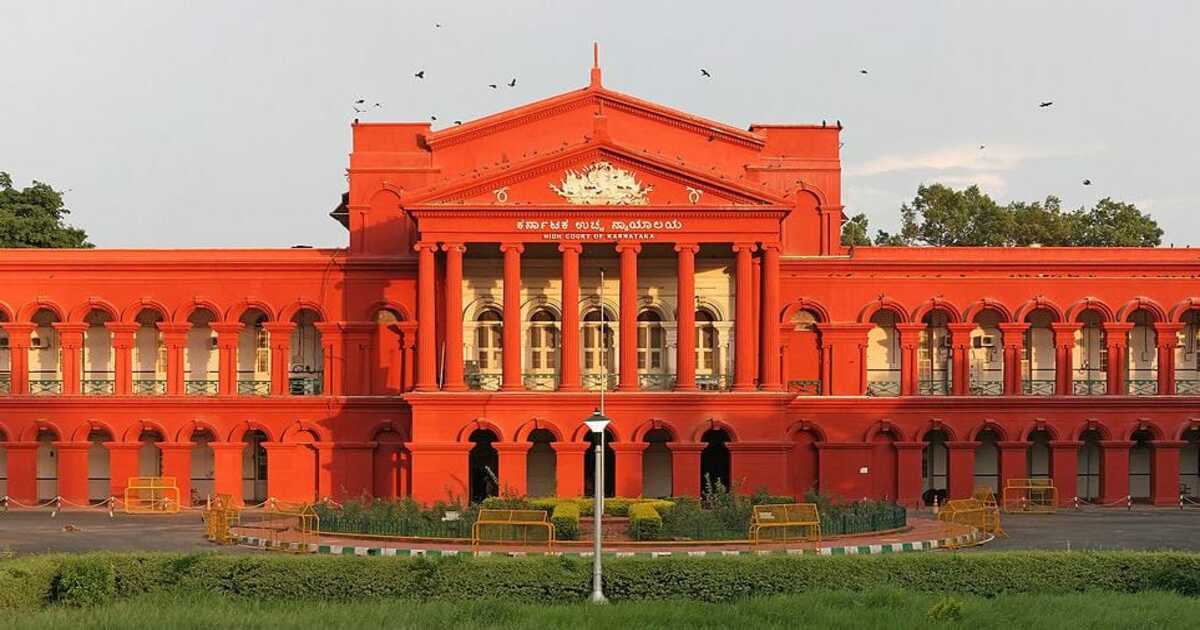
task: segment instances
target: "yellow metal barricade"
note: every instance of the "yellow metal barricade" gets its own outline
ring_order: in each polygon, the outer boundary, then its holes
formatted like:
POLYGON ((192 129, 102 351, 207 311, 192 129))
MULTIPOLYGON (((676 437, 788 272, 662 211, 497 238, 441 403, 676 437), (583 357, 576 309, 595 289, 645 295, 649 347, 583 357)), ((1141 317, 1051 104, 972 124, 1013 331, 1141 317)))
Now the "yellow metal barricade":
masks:
POLYGON ((1057 511, 1058 503, 1058 492, 1051 479, 1041 478, 1021 478, 1007 480, 1002 495, 1003 507, 1006 512, 1053 513, 1057 511))
POLYGON ((553 546, 555 538, 554 525, 549 522, 547 512, 543 510, 525 510, 481 509, 472 530, 472 544, 477 546, 482 542, 527 544, 536 543, 553 546))
POLYGON ((124 493, 124 510, 128 513, 177 513, 180 509, 180 500, 179 491, 174 477, 130 477, 124 493))
POLYGON ((806 541, 819 542, 821 538, 820 516, 816 504, 808 503, 792 504, 758 505, 753 507, 749 536, 752 543, 758 544, 765 538, 771 541, 806 541))
POLYGON ((222 494, 215 497, 211 497, 203 514, 206 527, 206 537, 211 541, 217 544, 229 544, 233 542, 232 527, 238 525, 240 521, 239 512, 234 504, 230 495, 222 494))
POLYGON ((256 534, 263 539, 267 548, 301 552, 306 551, 308 545, 315 542, 319 531, 319 518, 311 503, 289 502, 272 499, 267 501, 262 511, 244 517, 240 525, 248 534, 256 534))
POLYGON ((999 509, 989 507, 984 501, 974 498, 949 500, 942 505, 938 513, 938 520, 944 523, 960 525, 974 528, 982 532, 998 536, 1006 535, 1001 526, 999 509))

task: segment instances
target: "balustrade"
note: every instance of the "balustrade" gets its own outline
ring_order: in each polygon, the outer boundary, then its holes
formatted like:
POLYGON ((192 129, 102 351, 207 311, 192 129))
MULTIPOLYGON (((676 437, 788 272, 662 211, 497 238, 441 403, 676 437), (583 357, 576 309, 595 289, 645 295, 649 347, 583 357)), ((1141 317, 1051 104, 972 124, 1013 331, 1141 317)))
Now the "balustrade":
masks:
POLYGON ((1022 391, 1025 395, 1040 396, 1050 396, 1054 394, 1056 381, 1053 379, 1024 379, 1022 382, 1022 391))

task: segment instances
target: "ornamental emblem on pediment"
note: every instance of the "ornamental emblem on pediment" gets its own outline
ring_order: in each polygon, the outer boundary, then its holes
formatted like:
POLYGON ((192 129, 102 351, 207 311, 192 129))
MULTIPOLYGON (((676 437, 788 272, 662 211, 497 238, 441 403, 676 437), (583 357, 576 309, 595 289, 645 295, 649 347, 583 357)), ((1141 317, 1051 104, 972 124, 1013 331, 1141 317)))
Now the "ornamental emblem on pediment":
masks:
POLYGON ((653 186, 640 184, 633 173, 616 167, 607 161, 598 161, 579 171, 567 170, 560 185, 550 184, 551 189, 572 204, 581 205, 649 205, 648 193, 653 192, 653 186))

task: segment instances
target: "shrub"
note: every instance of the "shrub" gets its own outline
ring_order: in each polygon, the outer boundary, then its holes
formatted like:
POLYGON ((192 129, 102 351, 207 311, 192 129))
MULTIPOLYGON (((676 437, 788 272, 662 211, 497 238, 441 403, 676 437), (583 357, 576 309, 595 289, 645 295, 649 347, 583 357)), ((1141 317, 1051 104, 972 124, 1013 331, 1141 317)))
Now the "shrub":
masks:
POLYGON ((464 506, 454 501, 434 503, 431 507, 425 507, 409 498, 392 500, 372 499, 349 500, 339 507, 326 503, 319 503, 313 506, 319 518, 319 529, 324 532, 369 534, 373 535, 457 538, 469 535, 470 527, 476 519, 478 506, 464 506), (444 520, 445 513, 450 511, 459 513, 459 519, 450 521, 444 520))
POLYGON ((85 607, 106 604, 113 600, 117 592, 116 581, 113 569, 104 555, 82 557, 64 562, 53 582, 51 600, 64 606, 85 607))
POLYGON ((653 540, 659 537, 664 521, 653 503, 635 503, 628 508, 629 518, 629 535, 636 540, 653 540))
POLYGON ((561 502, 552 509, 551 520, 554 526, 556 539, 561 540, 577 540, 579 536, 580 511, 577 505, 571 502, 561 502))
POLYGON ((962 617, 962 611, 963 605, 961 600, 953 597, 943 597, 936 602, 929 610, 927 614, 928 618, 934 621, 959 621, 962 617))

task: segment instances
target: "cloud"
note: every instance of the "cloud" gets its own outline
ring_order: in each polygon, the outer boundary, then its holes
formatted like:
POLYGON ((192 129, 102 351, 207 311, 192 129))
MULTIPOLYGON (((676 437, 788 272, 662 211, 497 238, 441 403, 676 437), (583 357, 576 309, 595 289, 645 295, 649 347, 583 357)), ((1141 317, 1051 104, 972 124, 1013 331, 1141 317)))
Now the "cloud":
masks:
POLYGON ((1008 183, 1005 177, 997 173, 974 173, 974 174, 938 176, 937 182, 954 188, 964 188, 975 185, 990 195, 1004 195, 1008 183))
POLYGON ((1028 161, 1049 158, 1088 154, 1099 151, 1101 147, 1082 147, 1071 150, 1041 147, 1029 147, 1017 145, 987 145, 983 150, 977 145, 961 145, 916 153, 885 155, 856 166, 850 166, 843 171, 847 176, 867 176, 914 170, 948 171, 953 170, 994 172, 1012 170, 1028 161))

